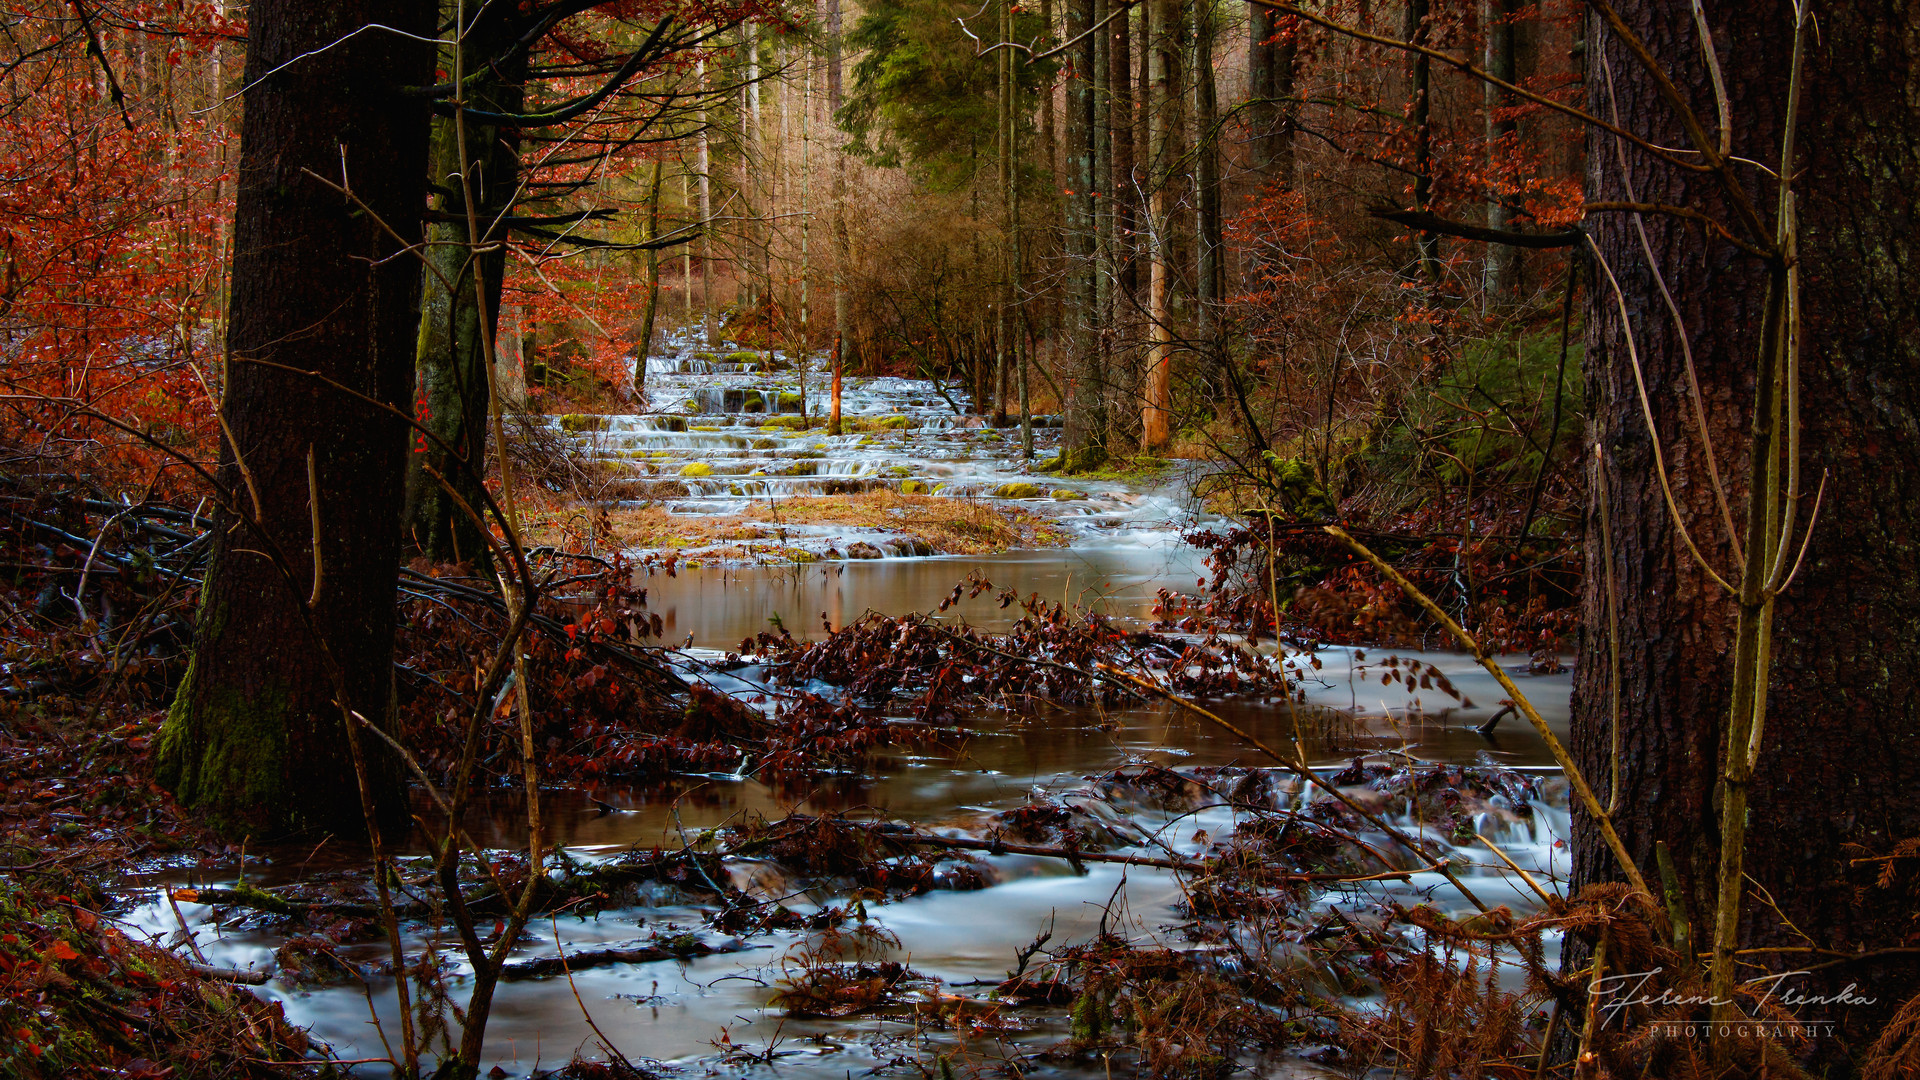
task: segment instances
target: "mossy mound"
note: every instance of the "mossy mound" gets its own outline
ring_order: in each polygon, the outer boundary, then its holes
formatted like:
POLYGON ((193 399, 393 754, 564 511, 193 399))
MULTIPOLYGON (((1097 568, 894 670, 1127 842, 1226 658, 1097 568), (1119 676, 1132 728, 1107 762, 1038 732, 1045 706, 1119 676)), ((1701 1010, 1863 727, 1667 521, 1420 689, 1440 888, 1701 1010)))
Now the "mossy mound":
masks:
POLYGON ((680 475, 686 477, 707 477, 713 475, 714 469, 712 465, 702 462, 695 462, 683 466, 679 471, 680 475))
POLYGON ((903 481, 898 489, 902 495, 921 495, 928 494, 929 490, 927 483, 917 480, 908 479, 903 481))
POLYGON ((992 491, 995 497, 1006 499, 1027 499, 1038 498, 1043 495, 1043 490, 1036 484, 1025 482, 1017 482, 1002 485, 992 491))
POLYGON ((559 419, 559 426, 565 432, 597 432, 609 430, 610 418, 604 415, 584 414, 564 414, 559 419))
POLYGON ((1050 494, 1051 498, 1057 501, 1071 501, 1086 500, 1088 496, 1086 492, 1069 489, 1054 489, 1050 494))
POLYGON ((1074 449, 1062 448, 1058 455, 1044 466, 1045 471, 1069 475, 1096 471, 1108 462, 1108 454, 1104 447, 1095 445, 1074 449))

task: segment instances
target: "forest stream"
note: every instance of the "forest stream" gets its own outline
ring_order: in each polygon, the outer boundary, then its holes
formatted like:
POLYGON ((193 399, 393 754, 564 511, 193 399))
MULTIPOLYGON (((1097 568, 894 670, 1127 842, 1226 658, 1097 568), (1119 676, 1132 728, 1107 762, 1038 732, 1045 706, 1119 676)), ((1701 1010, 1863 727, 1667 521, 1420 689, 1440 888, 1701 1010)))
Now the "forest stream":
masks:
MULTIPOLYGON (((1174 930, 1185 918, 1182 882, 1167 868, 984 851, 967 872, 896 900, 808 878, 771 858, 727 857, 728 886, 806 918, 832 905, 851 906, 884 930, 863 961, 901 960, 913 987, 846 1016, 780 1005, 818 934, 804 925, 737 935, 714 925, 717 906, 665 881, 646 882, 629 906, 534 920, 515 960, 586 953, 646 941, 704 942, 714 954, 597 965, 503 984, 489 1026, 490 1066, 514 1077, 605 1054, 602 1037, 631 1060, 661 1062, 692 1074, 762 1061, 784 1076, 838 1078, 901 1067, 910 1076, 951 1052, 1052 1075, 1102 1075, 1100 1062, 1019 1061, 1067 1037, 1073 1021, 1063 1001, 955 1024, 953 1010, 997 1013, 989 996, 1042 934, 1054 950, 1107 932, 1176 949, 1203 949, 1174 930)), ((848 391, 849 414, 907 418, 894 439, 771 430, 745 404, 796 400, 797 382, 693 359, 682 353, 649 362, 655 412, 582 424, 581 453, 645 463, 666 477, 698 462, 670 510, 687 516, 847 483, 916 483, 972 499, 1002 491, 1054 514, 1070 537, 1066 546, 981 556, 912 557, 872 538, 885 557, 742 564, 719 562, 637 571, 681 667, 717 690, 751 700, 762 689, 759 665, 722 662, 743 640, 776 624, 803 638, 872 613, 932 612, 970 574, 1140 628, 1153 620, 1159 589, 1192 591, 1206 568, 1180 533, 1196 523, 1176 478, 1141 487, 1114 480, 1058 482, 1021 473, 1017 432, 968 427, 946 400, 957 392, 911 379, 876 380, 848 391), (1038 479, 1046 492, 1005 487, 1038 479)), ((987 835, 1007 814, 1040 805, 1106 837, 1105 854, 1193 860, 1234 828, 1251 784, 1271 807, 1300 804, 1300 784, 1231 734, 1164 702, 1115 708, 975 709, 938 745, 876 751, 863 769, 808 782, 763 783, 745 756, 735 769, 645 785, 573 786, 553 775, 543 799, 550 840, 581 865, 633 850, 698 848, 714 828, 799 815, 840 815, 913 825, 958 839, 987 835)), ((1504 786, 1440 769, 1471 826, 1544 883, 1566 870, 1566 789, 1536 733, 1511 714, 1485 735, 1474 731, 1500 711, 1502 689, 1466 655, 1324 646, 1296 657, 1305 678, 1294 703, 1241 698, 1208 705, 1269 745, 1291 745, 1298 718, 1313 767, 1406 831, 1445 844, 1462 879, 1488 904, 1535 911, 1538 898, 1474 838, 1423 820, 1414 800, 1391 795, 1398 777, 1451 764, 1506 778, 1504 786), (1452 682, 1456 695, 1406 688, 1409 659, 1452 682)), ((383 1055, 369 1008, 393 1031, 395 1005, 379 939, 338 948, 367 980, 304 983, 277 971, 258 991, 348 1061, 383 1055)), ((128 918, 155 936, 194 926, 209 964, 271 971, 285 938, 235 909, 169 901, 156 885, 231 886, 243 868, 221 881, 169 872, 134 878, 147 897, 128 918)), ((1312 903, 1360 918, 1388 899, 1464 912, 1463 898, 1436 872, 1326 889, 1312 903)), ((267 888, 354 863, 353 853, 333 847, 248 853, 245 883, 267 888)), ((488 847, 525 848, 523 803, 497 792, 473 828, 488 847)), ((1569 676, 1530 673, 1522 656, 1509 668, 1554 728, 1565 731, 1569 676)), ((951 604, 940 618, 998 631, 1022 613, 985 593, 951 604)), ((1308 1040, 1283 1058, 1257 1063, 1257 1075, 1330 1075, 1308 1040)), ((819 550, 861 538, 823 528, 793 530, 819 550)), ((462 1001, 463 959, 443 952, 453 1001, 462 1001)), ((431 932, 418 921, 405 924, 411 950, 431 932)))

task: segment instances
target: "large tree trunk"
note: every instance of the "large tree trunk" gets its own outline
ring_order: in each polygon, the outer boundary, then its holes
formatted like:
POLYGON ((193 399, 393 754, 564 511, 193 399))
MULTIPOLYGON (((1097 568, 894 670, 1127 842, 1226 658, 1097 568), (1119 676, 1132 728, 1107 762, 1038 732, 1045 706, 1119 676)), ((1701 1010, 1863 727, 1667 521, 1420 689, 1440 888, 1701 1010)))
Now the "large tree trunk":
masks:
MULTIPOLYGON (((484 573, 492 564, 481 528, 461 506, 479 509, 490 415, 489 365, 496 362, 487 347, 496 337, 506 256, 503 227, 495 226, 515 200, 520 179, 518 130, 466 121, 464 163, 456 121, 451 116, 434 119, 430 173, 439 220, 431 225, 418 342, 416 380, 421 422, 449 446, 450 452, 421 439, 408 461, 404 531, 410 549, 435 561, 468 561, 484 573), (481 251, 474 251, 467 212, 467 191, 473 194, 481 251), (475 283, 477 275, 485 295, 484 311, 475 283)), ((486 111, 519 113, 524 95, 525 52, 509 55, 521 31, 507 5, 487 8, 467 33, 464 69, 471 72, 468 106, 486 111)))
MULTIPOLYGON (((233 272, 229 384, 223 408, 232 441, 222 441, 220 476, 244 512, 258 511, 262 535, 221 509, 195 637, 194 660, 163 730, 157 773, 184 807, 229 832, 263 838, 299 832, 357 833, 364 822, 342 704, 383 726, 390 715, 395 601, 407 433, 401 420, 301 372, 314 372, 400 410, 407 409, 417 328, 420 267, 375 220, 410 238, 421 235, 429 122, 424 98, 401 93, 427 84, 433 75, 432 47, 394 32, 352 33, 375 22, 424 38, 432 37, 436 6, 429 0, 399 2, 256 0, 251 7, 233 272), (364 209, 304 171, 338 181, 343 170, 364 209)), ((397 778, 365 738, 379 797, 389 812, 402 810, 397 778)))
MULTIPOLYGON (((1914 590, 1916 530, 1920 530, 1920 415, 1920 255, 1912 244, 1920 198, 1920 128, 1910 95, 1920 73, 1915 5, 1906 0, 1820 6, 1817 34, 1810 34, 1797 152, 1804 331, 1801 403, 1805 523, 1822 473, 1827 489, 1802 570, 1778 605, 1764 742, 1751 789, 1745 867, 1756 887, 1742 906, 1742 948, 1815 947, 1849 953, 1906 944, 1912 910, 1869 889, 1879 865, 1854 862, 1920 831, 1920 595, 1914 590)), ((1619 599, 1622 740, 1617 824, 1631 855, 1651 871, 1656 840, 1670 845, 1698 943, 1712 925, 1719 854, 1717 774, 1730 704, 1734 604, 1689 559, 1665 506, 1618 313, 1601 273, 1588 301, 1588 398, 1604 465, 1614 588, 1619 599)), ((1733 519, 1744 522, 1750 415, 1768 273, 1763 263, 1673 217, 1647 216, 1649 246, 1684 318, 1733 519)), ((1588 226, 1623 288, 1672 485, 1693 536, 1724 575, 1738 573, 1690 417, 1683 349, 1630 217, 1597 214, 1588 226)), ((1732 106, 1733 154, 1777 166, 1792 44, 1788 2, 1707 4, 1732 106)), ((1590 519, 1584 638, 1575 684, 1574 735, 1577 758, 1602 793, 1612 777, 1606 551, 1598 514, 1590 519)), ((1828 994, 1852 982, 1874 1005, 1810 1006, 1801 1016, 1839 1024, 1817 1053, 1826 1062, 1860 1050, 1917 982, 1911 956, 1829 965, 1785 984, 1797 994, 1828 994)), ((1662 146, 1689 145, 1649 75, 1604 27, 1590 26, 1589 108, 1662 146)), ((1589 141, 1590 199, 1680 204, 1736 221, 1713 183, 1637 152, 1598 132, 1589 141)), ((1621 11, 1712 131, 1716 107, 1688 4, 1635 0, 1621 11)), ((1576 809, 1574 888, 1620 877, 1591 820, 1576 809)), ((1789 953, 1743 956, 1742 978, 1816 965, 1789 953)), ((1758 168, 1741 171, 1763 216, 1773 215, 1774 192, 1758 168)))

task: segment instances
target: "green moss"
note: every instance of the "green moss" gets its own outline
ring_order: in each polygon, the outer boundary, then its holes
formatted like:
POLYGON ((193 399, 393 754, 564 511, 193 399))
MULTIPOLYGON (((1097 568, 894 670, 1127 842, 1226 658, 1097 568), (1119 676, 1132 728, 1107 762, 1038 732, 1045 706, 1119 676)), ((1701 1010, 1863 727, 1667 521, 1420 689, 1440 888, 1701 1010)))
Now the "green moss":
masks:
POLYGON ((728 354, 725 358, 727 362, 739 364, 754 365, 760 364, 763 359, 763 354, 747 350, 742 350, 728 354))
POLYGON ((910 421, 905 415, 896 415, 879 420, 876 426, 883 429, 901 430, 910 427, 910 421))
POLYGON ((712 465, 702 462, 696 462, 685 465, 679 470, 679 475, 687 477, 706 477, 713 475, 714 469, 712 465))
POLYGON ((284 782, 287 726, 290 722, 291 698, 285 686, 266 678, 243 693, 236 689, 200 690, 196 661, 190 663, 160 732, 155 755, 155 778, 186 809, 192 810, 217 831, 242 834, 264 819, 277 829, 298 827, 290 818, 284 782))
POLYGON ((1020 499, 1039 498, 1043 493, 1042 489, 1036 484, 1025 482, 1017 482, 1002 485, 994 490, 993 495, 998 498, 1009 499, 1020 499))
POLYGON ((1104 466, 1108 460, 1108 455, 1104 447, 1094 445, 1076 449, 1062 449, 1046 470, 1068 475, 1091 472, 1104 466))
POLYGON ((922 481, 909 479, 902 482, 899 488, 900 493, 904 495, 922 495, 928 493, 928 485, 922 481))
POLYGON ((610 423, 609 417, 601 415, 583 414, 563 414, 559 420, 559 425, 562 430, 570 432, 595 432, 608 430, 610 423))
POLYGON ((908 467, 899 465, 887 467, 884 471, 884 475, 895 478, 904 478, 911 475, 911 471, 908 467))
POLYGON ((1282 458, 1268 450, 1264 459, 1271 470, 1281 498, 1282 509, 1292 516, 1308 520, 1329 520, 1337 515, 1337 506, 1317 480, 1312 462, 1298 457, 1282 458))
POLYGON ((1071 501, 1084 500, 1089 497, 1086 492, 1069 489, 1054 489, 1050 494, 1051 498, 1057 501, 1071 501))

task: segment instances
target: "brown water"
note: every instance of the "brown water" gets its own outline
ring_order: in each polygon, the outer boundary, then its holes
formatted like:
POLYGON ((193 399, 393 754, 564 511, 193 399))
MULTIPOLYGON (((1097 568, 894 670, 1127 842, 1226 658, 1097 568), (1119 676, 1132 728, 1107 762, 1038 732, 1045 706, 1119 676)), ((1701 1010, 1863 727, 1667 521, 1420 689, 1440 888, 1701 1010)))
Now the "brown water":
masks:
MULTIPOLYGON (((982 714, 947 746, 877 758, 867 772, 782 788, 732 775, 682 777, 656 785, 553 792, 546 801, 554 837, 576 857, 593 858, 635 846, 678 845, 697 830, 756 814, 867 812, 907 821, 937 824, 1023 803, 1035 790, 1092 801, 1085 778, 1135 761, 1185 767, 1266 763, 1232 736, 1166 705, 1113 710, 982 714), (593 799, 622 809, 605 814, 593 799)), ((726 1047, 772 1048, 781 1075, 838 1080, 903 1056, 931 1064, 928 1047, 953 1049, 950 1037, 914 1043, 911 1025, 888 1019, 791 1020, 767 1005, 796 936, 772 935, 765 949, 693 960, 593 969, 565 979, 507 984, 498 998, 489 1032, 489 1050, 509 1076, 560 1065, 578 1049, 602 1057, 582 1007, 624 1054, 703 1069, 720 1065, 726 1047)), ((677 638, 692 633, 695 647, 729 648, 777 614, 794 633, 818 630, 821 611, 837 627, 869 609, 894 612, 932 609, 971 570, 1022 592, 1100 606, 1118 618, 1144 620, 1159 587, 1192 589, 1199 568, 1163 533, 1158 543, 1112 542, 1064 551, 1014 553, 982 559, 877 560, 774 570, 699 569, 651 579, 649 602, 677 638)), ((1005 978, 1018 948, 1049 929, 1056 944, 1088 940, 1112 899, 1121 932, 1146 941, 1172 921, 1179 885, 1164 871, 1093 864, 1083 876, 1059 860, 1009 855, 989 858, 997 884, 980 892, 937 892, 872 909, 914 969, 952 983, 1005 978)), ((1423 653, 1473 702, 1470 708, 1446 698, 1415 699, 1378 681, 1387 653, 1326 649, 1303 711, 1311 759, 1331 765, 1363 753, 1397 751, 1429 761, 1545 767, 1549 760, 1535 733, 1511 718, 1490 738, 1469 730, 1494 712, 1503 692, 1468 657, 1423 653)), ((522 954, 532 957, 634 940, 667 923, 698 930, 710 913, 661 897, 662 904, 536 923, 522 954)), ((382 1053, 360 987, 299 991, 271 981, 260 990, 349 1059, 382 1053)), ((1551 877, 1564 830, 1564 804, 1535 807, 1537 826, 1487 825, 1522 863, 1551 877)), ((1232 813, 1216 808, 1185 816, 1125 808, 1113 812, 1177 850, 1193 850, 1192 833, 1230 830, 1232 813)), ((1216 710, 1271 745, 1291 743, 1294 722, 1284 706, 1220 701, 1216 710)), ((203 945, 210 961, 241 966, 267 964, 276 940, 235 932, 203 945)), ((1519 675, 1551 724, 1564 730, 1568 677, 1519 675)), ((1476 865, 1466 870, 1474 890, 1491 903, 1533 904, 1502 870, 1476 865)), ((521 843, 518 802, 504 797, 493 806, 494 835, 481 841, 508 847, 521 843)), ((988 596, 962 603, 951 615, 992 630, 1011 620, 988 596)), ((1065 1035, 1064 1017, 1049 1014, 1013 1043, 1037 1050, 1065 1035)), ((1444 907, 1461 903, 1436 877, 1392 887, 1405 900, 1428 894, 1444 907)), ((162 901, 135 911, 134 922, 170 931, 173 917, 162 901)), ((392 1028, 391 989, 376 979, 370 1002, 392 1028)), ((797 911, 837 899, 802 893, 785 899, 797 911)), ((743 863, 735 871, 741 881, 775 870, 743 863)), ((369 964, 381 958, 381 945, 351 950, 369 964)), ((208 910, 189 904, 188 918, 206 920, 208 910)))

